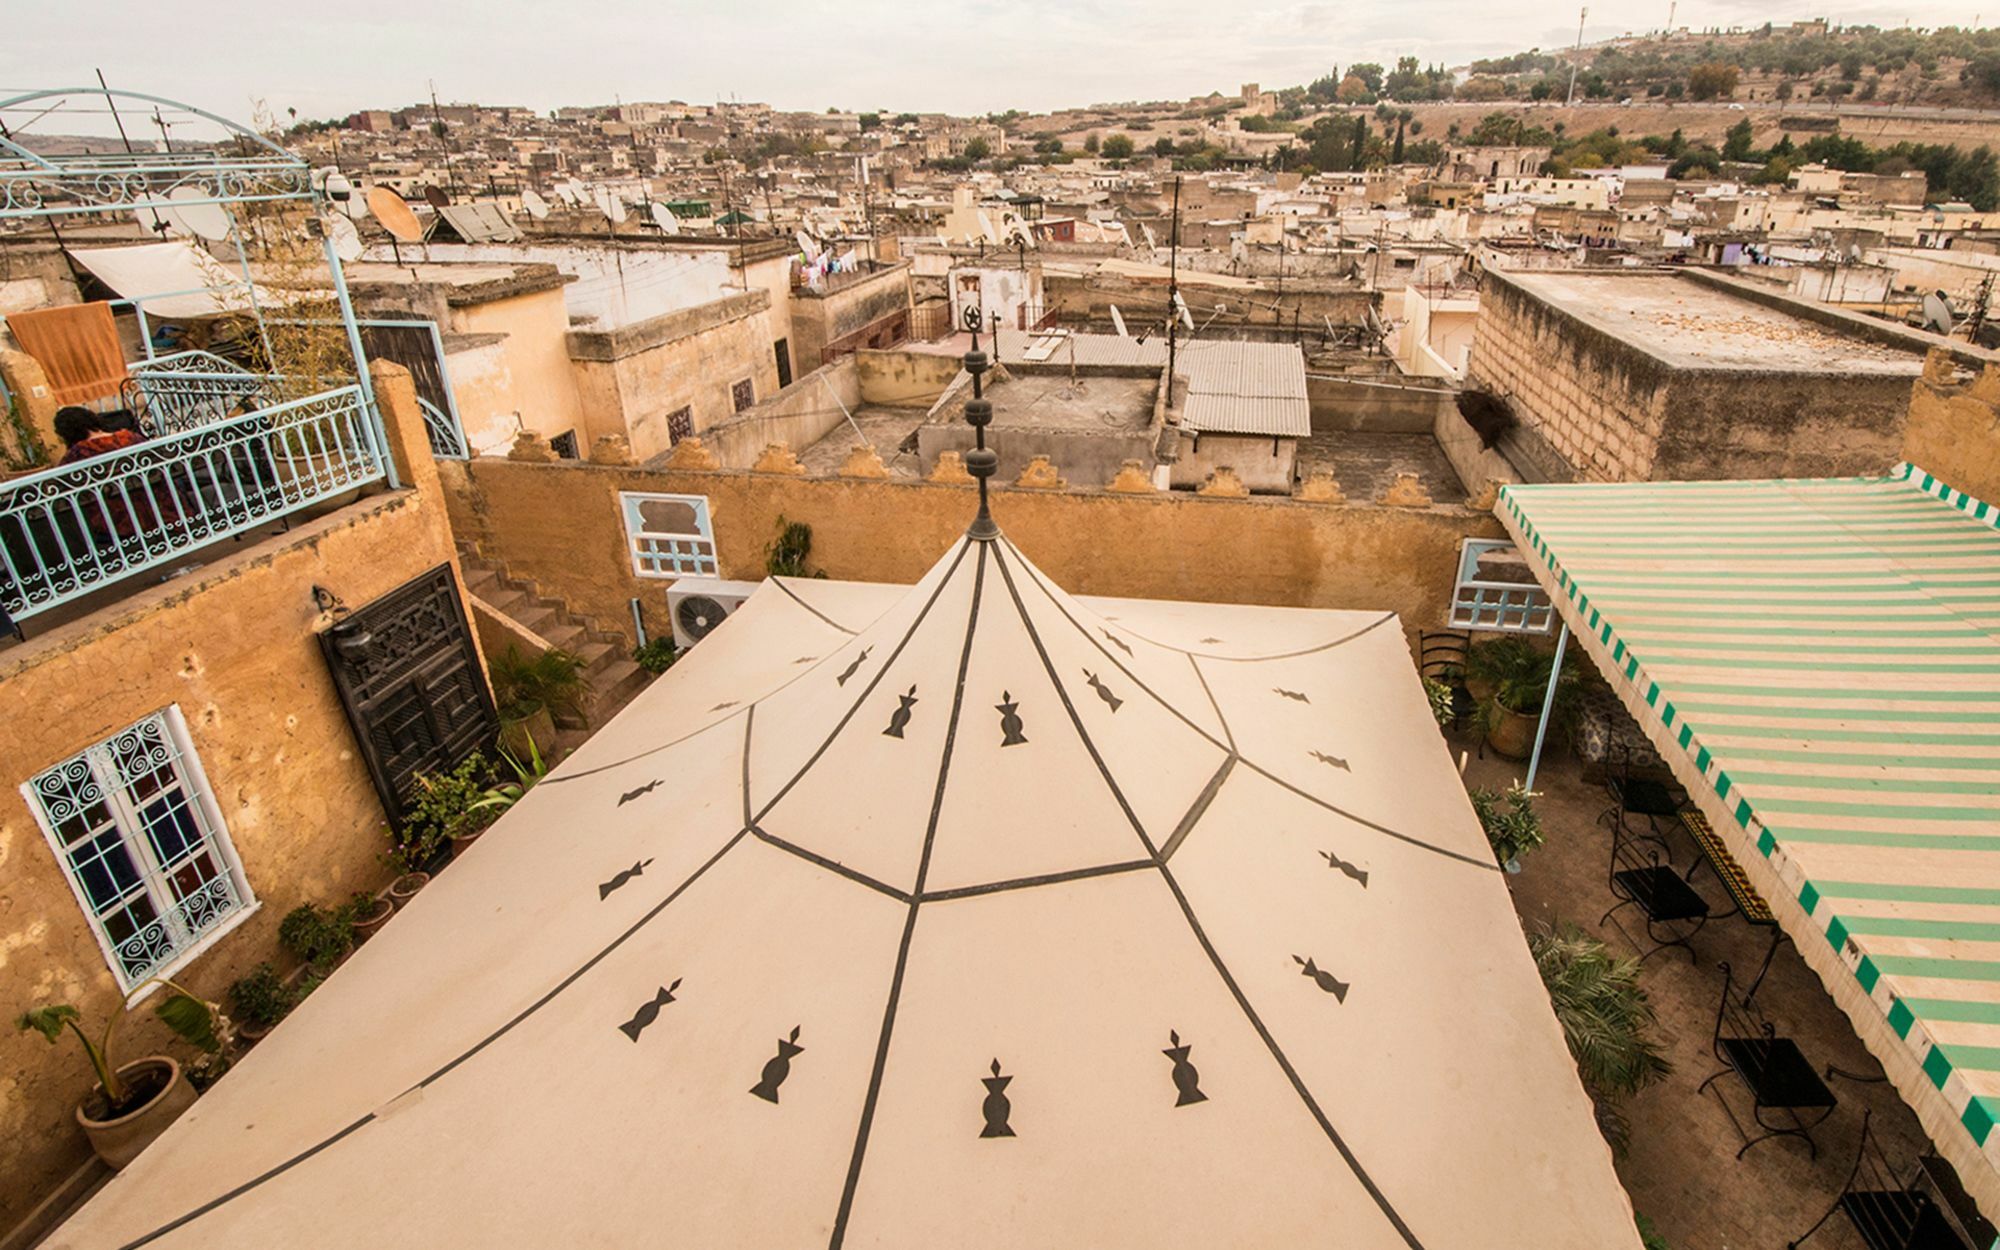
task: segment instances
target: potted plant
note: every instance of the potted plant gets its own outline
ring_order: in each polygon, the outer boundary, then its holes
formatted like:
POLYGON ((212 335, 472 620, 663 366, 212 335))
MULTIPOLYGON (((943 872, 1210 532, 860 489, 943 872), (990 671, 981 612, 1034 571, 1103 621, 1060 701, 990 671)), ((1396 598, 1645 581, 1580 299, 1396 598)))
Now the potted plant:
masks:
POLYGON ((589 691, 580 657, 561 648, 551 648, 532 657, 524 656, 518 647, 510 646, 505 654, 491 662, 490 673, 501 727, 500 744, 519 758, 527 756, 531 744, 554 744, 555 716, 581 717, 589 691))
POLYGON ((288 913, 280 923, 278 938, 280 945, 304 964, 322 973, 330 972, 354 947, 353 916, 347 907, 323 908, 306 901, 288 913))
MULTIPOLYGON (((129 1009, 129 997, 95 1040, 83 1029, 81 1013, 71 1004, 50 1004, 25 1012, 16 1023, 21 1030, 39 1032, 53 1046, 66 1028, 81 1042, 98 1080, 74 1111, 77 1120, 100 1159, 116 1171, 133 1160, 193 1103, 197 1093, 192 1074, 168 1055, 150 1055, 122 1064, 113 1062, 115 1028, 129 1009)), ((168 979, 158 978, 135 987, 134 993, 155 982, 171 991, 154 1011, 176 1034, 203 1051, 202 1069, 217 1077, 227 1066, 232 1027, 215 1004, 203 1001, 168 979)))
MULTIPOLYGON (((1521 637, 1508 635, 1483 642, 1469 649, 1465 667, 1468 685, 1481 699, 1487 745, 1504 757, 1521 760, 1531 753, 1549 683, 1552 660, 1521 637)), ((1557 708, 1561 710, 1567 707, 1567 696, 1575 684, 1576 670, 1566 662, 1557 682, 1557 708)))
POLYGON ((372 895, 364 891, 355 893, 346 909, 348 915, 354 942, 357 946, 372 937, 387 921, 395 910, 394 905, 388 898, 372 895))
POLYGON ((508 810, 548 773, 550 767, 530 741, 527 760, 523 761, 503 747, 501 753, 503 760, 516 777, 514 781, 495 784, 485 789, 467 808, 468 815, 482 817, 477 823, 479 833, 508 810))
POLYGON ((658 636, 650 639, 633 651, 633 660, 642 668, 655 675, 665 672, 680 657, 671 636, 658 636))
POLYGON ((430 873, 419 870, 401 871, 388 887, 388 899, 397 910, 405 907, 430 880, 430 873))
POLYGON ((1503 795, 1482 788, 1469 791, 1469 797, 1497 859, 1510 874, 1520 872, 1520 856, 1544 844, 1545 835, 1531 795, 1517 782, 1503 795))
POLYGON ((1619 1099, 1643 1089, 1672 1070, 1652 1032, 1657 1023, 1655 1012, 1639 979, 1639 959, 1614 957, 1605 944, 1567 923, 1555 929, 1541 928, 1528 933, 1530 949, 1586 1091, 1595 1104, 1599 1127, 1614 1146, 1622 1146, 1629 1130, 1616 1105, 1619 1099))
POLYGON ((228 992, 233 1020, 237 1023, 239 1034, 246 1042, 260 1041, 289 1012, 294 1003, 292 993, 270 963, 265 962, 231 984, 228 992))

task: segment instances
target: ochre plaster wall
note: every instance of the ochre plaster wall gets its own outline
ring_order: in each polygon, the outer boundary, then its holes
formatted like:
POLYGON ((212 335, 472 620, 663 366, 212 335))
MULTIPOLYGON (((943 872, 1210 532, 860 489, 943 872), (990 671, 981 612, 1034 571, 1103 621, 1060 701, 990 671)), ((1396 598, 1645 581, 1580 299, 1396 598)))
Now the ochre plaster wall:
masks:
MULTIPOLYGON (((118 1007, 119 991, 81 909, 19 786, 37 773, 169 705, 178 705, 260 909, 174 976, 196 992, 221 998, 230 982, 266 958, 285 968, 274 939, 280 918, 301 901, 336 901, 382 882, 383 814, 320 653, 311 586, 323 585, 358 607, 455 555, 427 449, 420 461, 398 456, 412 489, 370 496, 276 537, 220 549, 212 562, 191 575, 143 590, 101 611, 38 634, 0 654, 0 697, 7 749, 0 790, 0 1002, 0 1232, 9 1229, 90 1155, 71 1112, 94 1081, 81 1049, 66 1035, 57 1047, 11 1026, 20 1011, 38 1004, 70 1002, 96 1031, 118 1007)), ((376 365, 377 384, 391 417, 390 443, 425 447, 408 377, 399 367, 376 365)), ((190 1058, 153 1018, 146 1004, 121 1025, 117 1050, 127 1060, 162 1051, 190 1058)))
POLYGON ((2000 501, 2000 365, 1988 364, 1971 382, 1954 382, 1949 359, 1936 351, 1926 363, 1925 375, 1913 388, 1903 459, 1919 466, 1951 486, 1989 503, 2000 501))
POLYGON ((694 432, 700 432, 735 415, 730 387, 740 379, 752 379, 755 398, 768 398, 778 390, 767 297, 763 291, 754 291, 614 331, 570 331, 567 341, 589 436, 578 441, 584 451, 602 434, 625 435, 635 459, 643 460, 669 448, 668 415, 684 406, 690 407, 694 432))
MULTIPOLYGON (((502 413, 518 413, 525 428, 550 437, 576 427, 581 448, 589 447, 588 431, 579 428, 583 419, 577 386, 566 345, 568 317, 562 288, 552 288, 451 310, 451 331, 466 334, 506 334, 506 340, 500 346, 505 376, 504 399, 495 398, 491 408, 502 413)), ((465 413, 469 434, 474 423, 486 428, 480 446, 490 450, 510 422, 475 421, 472 413, 465 413)), ((497 450, 504 453, 508 443, 499 440, 497 450)), ((461 412, 468 405, 461 390, 461 412)))
MULTIPOLYGON (((1311 504, 1285 499, 1220 499, 1177 493, 1123 495, 1099 491, 996 488, 992 511, 1007 534, 1069 591, 1086 594, 1397 611, 1408 630, 1442 624, 1461 537, 1499 535, 1493 516, 1461 507, 1410 508, 1311 504)), ((733 472, 678 472, 592 465, 487 461, 442 466, 456 530, 477 540, 482 551, 608 630, 629 633, 629 598, 640 597, 650 633, 668 630, 664 581, 633 577, 616 496, 621 489, 696 494, 708 497, 723 577, 754 580, 763 576, 764 554, 780 516, 812 526, 811 566, 839 579, 912 582, 965 530, 977 504, 972 487, 867 479, 827 479, 733 472)))

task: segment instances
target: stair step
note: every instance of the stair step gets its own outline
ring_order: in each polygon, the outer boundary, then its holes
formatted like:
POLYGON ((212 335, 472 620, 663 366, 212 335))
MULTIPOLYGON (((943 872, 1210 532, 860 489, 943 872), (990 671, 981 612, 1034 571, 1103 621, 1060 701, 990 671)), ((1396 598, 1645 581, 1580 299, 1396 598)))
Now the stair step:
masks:
POLYGON ((546 637, 545 630, 552 628, 557 624, 557 614, 555 610, 532 601, 528 601, 520 606, 519 610, 508 613, 516 622, 524 628, 540 636, 546 637))
POLYGON ((553 647, 572 651, 576 643, 583 638, 585 632, 582 626, 572 623, 557 623, 537 632, 553 647))
POLYGON ((582 661, 586 676, 593 679, 608 665, 621 658, 619 649, 606 642, 595 640, 586 640, 571 648, 582 661))

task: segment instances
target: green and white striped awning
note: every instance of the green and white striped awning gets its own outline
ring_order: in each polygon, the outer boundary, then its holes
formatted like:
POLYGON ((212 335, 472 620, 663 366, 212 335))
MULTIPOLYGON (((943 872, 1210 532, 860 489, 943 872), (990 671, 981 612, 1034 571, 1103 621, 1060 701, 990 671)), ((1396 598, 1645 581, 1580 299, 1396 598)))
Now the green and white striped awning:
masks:
POLYGON ((1496 508, 1575 634, 1620 692, 1924 1123, 1990 1218, 2000 1211, 2000 947, 2000 511, 1904 464, 1885 477, 1781 481, 1508 486, 1496 508))

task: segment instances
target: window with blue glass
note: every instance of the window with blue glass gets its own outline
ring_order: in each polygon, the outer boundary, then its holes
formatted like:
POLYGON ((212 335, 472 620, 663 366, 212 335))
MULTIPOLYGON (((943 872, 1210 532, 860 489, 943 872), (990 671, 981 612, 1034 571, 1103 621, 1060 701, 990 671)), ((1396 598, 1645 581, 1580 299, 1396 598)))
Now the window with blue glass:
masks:
POLYGON ((178 709, 170 707, 40 773, 23 787, 123 988, 128 990, 170 966, 252 901, 178 709))

